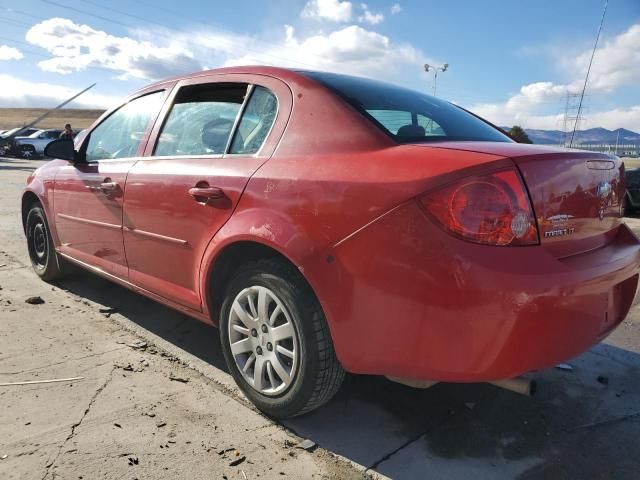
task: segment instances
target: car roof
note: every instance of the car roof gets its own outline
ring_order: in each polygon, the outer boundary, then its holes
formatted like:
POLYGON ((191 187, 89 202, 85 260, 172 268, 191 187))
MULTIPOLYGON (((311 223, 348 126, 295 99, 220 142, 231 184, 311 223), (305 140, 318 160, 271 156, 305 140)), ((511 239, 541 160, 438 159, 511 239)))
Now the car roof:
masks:
POLYGON ((184 75, 168 78, 154 83, 139 90, 139 92, 146 91, 163 85, 168 83, 211 75, 226 74, 246 74, 265 75, 275 77, 285 81, 306 78, 299 69, 291 69, 282 67, 278 67, 254 65, 248 65, 246 66, 239 66, 225 67, 214 69, 199 71, 184 75))

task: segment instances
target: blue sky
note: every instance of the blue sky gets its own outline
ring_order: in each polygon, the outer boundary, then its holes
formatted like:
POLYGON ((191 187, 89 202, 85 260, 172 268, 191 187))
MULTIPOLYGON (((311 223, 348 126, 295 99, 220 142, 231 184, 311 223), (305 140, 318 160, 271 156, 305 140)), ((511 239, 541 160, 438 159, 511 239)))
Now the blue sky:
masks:
MULTIPOLYGON (((75 106, 110 106, 131 91, 166 76, 225 65, 256 63, 346 72, 377 78, 431 92, 433 76, 424 72, 421 65, 449 63, 449 69, 438 76, 438 96, 458 103, 503 126, 518 123, 530 128, 561 128, 565 92, 580 90, 603 7, 602 0, 462 1, 369 0, 365 2, 337 0, 212 1, 122 0, 4 0, 0 5, 0 106, 50 106, 93 81, 99 85, 78 100, 75 106)), ((584 127, 629 128, 640 132, 640 0, 610 0, 588 90, 584 127)))

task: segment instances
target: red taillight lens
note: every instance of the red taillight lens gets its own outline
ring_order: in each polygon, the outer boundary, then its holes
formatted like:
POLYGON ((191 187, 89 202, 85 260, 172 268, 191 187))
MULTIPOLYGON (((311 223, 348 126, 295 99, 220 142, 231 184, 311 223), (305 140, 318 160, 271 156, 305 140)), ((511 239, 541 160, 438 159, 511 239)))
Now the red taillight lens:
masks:
POLYGON ((468 177, 454 183, 428 193, 420 199, 429 214, 449 232, 468 241, 491 245, 527 245, 538 244, 538 235, 535 220, 527 193, 518 173, 514 170, 506 170, 479 177, 468 177))

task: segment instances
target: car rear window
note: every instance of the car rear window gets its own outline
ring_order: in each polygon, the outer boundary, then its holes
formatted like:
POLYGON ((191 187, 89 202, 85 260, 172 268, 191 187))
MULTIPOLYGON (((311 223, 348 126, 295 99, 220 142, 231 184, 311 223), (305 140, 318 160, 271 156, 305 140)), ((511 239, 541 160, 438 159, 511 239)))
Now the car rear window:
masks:
POLYGON ((446 101, 412 90, 374 80, 331 73, 302 71, 302 73, 328 88, 341 97, 359 111, 376 125, 400 143, 444 141, 473 141, 512 142, 509 137, 488 123, 468 112, 446 101))

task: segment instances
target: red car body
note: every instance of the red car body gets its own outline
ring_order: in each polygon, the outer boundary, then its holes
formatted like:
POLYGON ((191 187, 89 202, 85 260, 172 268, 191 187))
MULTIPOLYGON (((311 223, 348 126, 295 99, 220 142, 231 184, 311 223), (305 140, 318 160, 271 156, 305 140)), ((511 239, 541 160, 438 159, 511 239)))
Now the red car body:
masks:
POLYGON ((133 158, 78 165, 60 159, 49 162, 30 176, 23 199, 23 212, 37 199, 44 207, 57 253, 99 274, 208 323, 216 324, 225 273, 233 262, 232 252, 274 251, 295 265, 313 289, 326 316, 338 359, 346 371, 435 381, 472 382, 510 378, 528 371, 545 368, 579 354, 611 332, 626 316, 636 291, 640 261, 639 242, 620 219, 624 171, 619 159, 600 154, 508 143, 443 141, 432 143, 398 144, 341 98, 301 72, 267 67, 237 67, 205 72, 152 85, 132 97, 164 89, 166 98, 158 116, 151 122, 133 158), (277 96, 279 113, 259 155, 229 155, 217 159, 153 156, 154 145, 178 87, 211 82, 245 82, 264 86, 277 96), (535 216, 536 241, 529 245, 487 245, 466 241, 443 228, 425 206, 424 196, 465 178, 477 178, 507 169, 522 179, 535 216), (195 201, 187 192, 198 185, 222 189, 225 198, 211 205, 195 201), (117 184, 117 190, 104 191, 107 184, 117 184), (599 191, 604 180, 612 190, 599 191))

